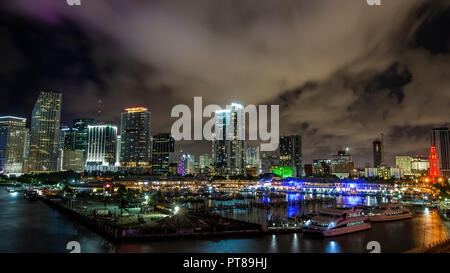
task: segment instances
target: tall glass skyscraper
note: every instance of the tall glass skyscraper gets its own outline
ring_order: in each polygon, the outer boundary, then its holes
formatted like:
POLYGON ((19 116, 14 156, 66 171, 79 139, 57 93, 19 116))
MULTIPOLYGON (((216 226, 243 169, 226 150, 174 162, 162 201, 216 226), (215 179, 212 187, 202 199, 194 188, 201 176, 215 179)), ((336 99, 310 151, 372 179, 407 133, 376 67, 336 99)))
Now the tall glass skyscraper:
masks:
POLYGON ((216 119, 215 138, 212 145, 212 151, 214 167, 222 174, 241 175, 245 173, 245 115, 243 106, 237 103, 233 103, 225 110, 216 111, 215 115, 216 119))
POLYGON ((45 92, 41 92, 33 109, 31 123, 29 161, 29 172, 53 172, 57 171, 58 148, 59 140, 62 97, 62 93, 45 92))
POLYGON ((169 165, 175 161, 174 159, 175 155, 174 156, 175 143, 174 139, 171 134, 160 134, 153 136, 152 143, 152 173, 156 175, 167 175, 169 172, 169 165))
POLYGON ((382 160, 383 148, 382 141, 378 140, 374 140, 376 141, 373 141, 373 154, 374 168, 378 168, 382 164, 382 160))
POLYGON ((118 130, 116 126, 110 125, 89 125, 88 128, 88 136, 87 157, 85 169, 87 171, 115 171, 116 169, 115 162, 116 164, 116 148, 117 134, 118 130))
POLYGON ((88 126, 90 125, 94 125, 95 123, 94 119, 91 119, 86 118, 82 119, 75 119, 73 122, 73 129, 77 130, 75 141, 75 150, 83 150, 84 160, 85 162, 87 157, 88 133, 88 126))
POLYGON ((5 116, 0 118, 0 173, 5 174, 19 174, 24 172, 24 161, 26 156, 25 153, 28 131, 26 127, 26 119, 17 117, 5 116))
POLYGON ((291 167, 293 176, 298 178, 303 175, 302 158, 302 144, 300 135, 294 135, 290 136, 280 136, 280 165, 284 167, 291 167))
POLYGON ((147 108, 139 107, 134 108, 127 108, 121 115, 121 143, 120 162, 121 166, 134 168, 138 167, 145 168, 150 166, 150 156, 151 152, 150 139, 150 126, 151 114, 147 108))
POLYGON ((450 176, 450 139, 449 128, 445 127, 446 128, 436 128, 432 130, 431 140, 431 144, 435 146, 438 159, 439 163, 440 174, 446 176, 450 176))

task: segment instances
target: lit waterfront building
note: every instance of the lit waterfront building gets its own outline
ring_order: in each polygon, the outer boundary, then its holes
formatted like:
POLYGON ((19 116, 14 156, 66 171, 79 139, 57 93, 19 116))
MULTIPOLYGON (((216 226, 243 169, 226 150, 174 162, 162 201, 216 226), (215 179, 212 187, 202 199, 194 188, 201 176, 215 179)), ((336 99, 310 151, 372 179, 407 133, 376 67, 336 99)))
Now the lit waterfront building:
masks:
POLYGON ((28 131, 26 127, 26 119, 24 118, 8 116, 0 117, 0 174, 20 174, 24 172, 24 164, 26 156, 25 154, 28 131))
POLYGON ((212 144, 213 165, 217 173, 221 174, 240 175, 244 174, 245 170, 245 115, 243 106, 237 103, 233 103, 224 110, 216 111, 215 116, 216 120, 215 135, 215 139, 212 144))
POLYGON ((389 173, 391 178, 392 177, 393 177, 397 179, 400 179, 404 177, 404 173, 403 169, 399 168, 392 168, 391 166, 389 173))
POLYGON ((410 156, 396 156, 395 159, 396 163, 396 167, 402 169, 405 176, 406 175, 412 175, 412 166, 413 158, 410 156))
POLYGON ((332 160, 328 159, 315 159, 314 161, 313 159, 312 170, 312 174, 315 175, 330 175, 332 172, 331 166, 332 160))
POLYGON ((432 130, 431 143, 436 149, 437 156, 439 160, 439 166, 441 175, 450 176, 450 136, 449 127, 443 128, 436 128, 432 130))
POLYGON ((255 146, 257 147, 247 147, 246 150, 246 168, 258 168, 259 166, 260 153, 259 146, 255 146))
POLYGON ((378 177, 378 168, 365 168, 365 177, 378 177))
POLYGON ((33 109, 31 123, 29 161, 29 172, 53 172, 57 171, 58 151, 59 139, 62 96, 62 93, 41 92, 33 109))
POLYGON ((284 167, 288 167, 292 168, 292 172, 294 177, 300 178, 303 174, 302 153, 302 143, 300 135, 294 135, 290 136, 280 136, 280 165, 284 167))
POLYGON ((156 175, 167 175, 169 172, 169 168, 170 164, 175 163, 175 156, 174 151, 175 147, 175 143, 174 139, 171 134, 166 133, 164 134, 158 134, 152 137, 152 173, 156 175))
POLYGON ((87 156, 88 134, 88 126, 90 125, 94 125, 95 123, 94 119, 90 118, 85 118, 81 119, 74 119, 72 128, 77 130, 77 132, 75 142, 75 150, 81 150, 83 151, 84 161, 86 161, 87 156))
POLYGON ((122 167, 139 168, 149 169, 150 165, 151 144, 150 139, 150 124, 151 114, 146 107, 136 107, 134 108, 127 108, 121 115, 121 140, 120 163, 122 167))
POLYGON ((422 156, 416 155, 412 160, 412 165, 411 169, 413 174, 416 176, 420 176, 424 174, 428 173, 429 167, 429 159, 422 156))
POLYGON ((346 178, 353 175, 354 173, 354 163, 352 160, 352 156, 346 152, 350 149, 346 148, 346 150, 342 150, 337 152, 337 155, 334 155, 332 160, 331 161, 331 171, 332 175, 335 175, 342 179, 342 178, 346 178))
POLYGON ((187 153, 183 153, 179 156, 178 161, 178 174, 182 176, 184 176, 190 174, 194 175, 195 164, 195 160, 194 156, 187 153))
POLYGON ((116 159, 116 148, 117 134, 118 130, 116 126, 110 125, 89 125, 88 128, 88 138, 87 157, 85 169, 87 171, 114 171, 118 168, 115 167, 116 159))
POLYGON ((261 155, 260 163, 259 174, 268 174, 273 172, 271 171, 279 166, 280 166, 280 158, 272 152, 262 152, 261 155))

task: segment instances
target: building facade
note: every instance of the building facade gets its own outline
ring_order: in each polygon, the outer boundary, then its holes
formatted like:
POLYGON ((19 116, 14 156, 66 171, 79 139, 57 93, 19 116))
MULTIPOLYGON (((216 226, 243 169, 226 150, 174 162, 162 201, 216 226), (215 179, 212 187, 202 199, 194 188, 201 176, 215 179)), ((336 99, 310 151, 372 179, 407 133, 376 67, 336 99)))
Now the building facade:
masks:
POLYGON ((26 125, 26 119, 24 118, 8 116, 0 117, 0 174, 20 174, 24 172, 24 167, 26 155, 26 144, 28 132, 26 125))
POLYGON ((170 164, 175 163, 175 157, 174 153, 175 147, 175 141, 171 134, 166 133, 164 134, 158 134, 152 137, 152 173, 156 175, 167 175, 169 172, 169 168, 170 164))
POLYGON ((178 174, 182 176, 188 175, 192 175, 196 172, 194 172, 195 168, 195 159, 193 155, 186 153, 181 153, 178 159, 178 174))
POLYGON ((76 129, 77 131, 75 142, 75 150, 82 150, 83 152, 84 161, 85 163, 87 157, 88 135, 88 126, 92 125, 96 124, 95 123, 94 119, 84 118, 82 119, 75 119, 73 122, 73 129, 76 129))
POLYGON ((381 166, 383 158, 383 146, 382 141, 378 140, 374 140, 376 141, 373 141, 373 156, 374 168, 379 168, 377 167, 381 166))
POLYGON ((280 136, 280 165, 286 167, 291 167, 293 171, 293 177, 299 178, 303 176, 302 153, 302 147, 301 136, 297 135, 290 136, 280 136))
POLYGON ((413 158, 410 156, 396 156, 395 159, 396 163, 396 167, 402 169, 405 176, 406 175, 412 175, 412 164, 413 158))
POLYGON ((122 167, 137 168, 150 168, 150 163, 151 145, 150 126, 151 114, 146 107, 137 107, 135 108, 127 108, 121 115, 121 140, 120 163, 122 167))
POLYGON ((62 95, 61 93, 41 92, 34 107, 32 112, 30 138, 29 163, 29 172, 53 172, 57 171, 57 165, 59 150, 58 151, 59 141, 62 95))
POLYGON ((118 130, 116 126, 110 125, 89 125, 88 128, 88 135, 87 158, 85 168, 86 171, 115 171, 117 168, 115 163, 116 163, 117 134, 118 130))
POLYGON ((215 139, 212 145, 213 164, 217 174, 238 175, 243 175, 245 172, 245 115, 243 106, 239 104, 233 103, 224 110, 220 110, 215 113, 216 122, 215 133, 215 139))
POLYGON ((431 145, 435 146, 438 159, 439 163, 440 174, 446 176, 450 176, 450 139, 449 128, 445 127, 446 128, 436 128, 432 130, 431 141, 431 145))

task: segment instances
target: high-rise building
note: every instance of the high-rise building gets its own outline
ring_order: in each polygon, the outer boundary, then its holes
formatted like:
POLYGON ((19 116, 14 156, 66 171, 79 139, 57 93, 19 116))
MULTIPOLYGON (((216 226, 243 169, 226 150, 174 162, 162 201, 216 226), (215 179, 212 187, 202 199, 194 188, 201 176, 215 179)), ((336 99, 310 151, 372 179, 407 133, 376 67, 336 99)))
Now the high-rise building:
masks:
POLYGON ((433 144, 430 149, 429 162, 429 175, 433 180, 439 177, 440 176, 439 159, 436 150, 436 148, 433 144))
POLYGON ((137 168, 141 167, 144 168, 149 168, 150 164, 150 156, 151 152, 150 139, 150 124, 151 114, 147 108, 139 107, 134 108, 127 108, 121 115, 121 143, 120 160, 121 166, 137 168))
POLYGON ((84 161, 86 161, 87 156, 88 134, 88 126, 90 125, 94 125, 95 123, 94 119, 82 118, 84 119, 77 119, 73 120, 73 129, 76 129, 77 131, 75 142, 75 150, 81 150, 83 151, 84 161))
POLYGON ((293 172, 294 177, 300 178, 299 177, 303 176, 302 161, 302 147, 301 136, 297 135, 290 136, 280 136, 280 162, 281 166, 286 167, 291 167, 293 172))
POLYGON ((246 168, 259 168, 259 163, 260 153, 259 146, 254 146, 256 147, 247 147, 246 150, 246 168))
POLYGON ((424 174, 428 173, 429 167, 429 159, 423 156, 415 155, 417 156, 413 157, 411 165, 411 172, 416 176, 420 176, 424 174))
POLYGON ((60 134, 60 138, 59 149, 66 150, 76 150, 76 142, 78 131, 76 128, 70 128, 66 126, 65 126, 61 128, 60 134))
POLYGON ((88 136, 87 157, 85 169, 87 171, 115 171, 116 169, 115 162, 116 164, 116 148, 117 134, 118 130, 116 126, 103 124, 104 125, 88 125, 88 136))
POLYGON ((24 169, 26 146, 28 131, 26 127, 26 119, 17 117, 5 116, 0 118, 0 174, 18 174, 23 173, 24 169))
POLYGON ((29 172, 53 172, 57 171, 58 152, 62 97, 62 93, 45 92, 41 92, 33 109, 32 113, 30 139, 29 164, 29 172))
POLYGON ((396 156, 395 159, 396 163, 396 167, 402 169, 405 176, 406 175, 412 175, 412 164, 413 158, 410 156, 396 156))
POLYGON ((439 166, 441 175, 450 176, 450 136, 449 127, 443 128, 436 128, 432 130, 431 141, 431 145, 435 146, 438 159, 439 159, 439 166))
POLYGON ((382 164, 383 150, 383 146, 382 141, 378 140, 374 140, 376 141, 373 141, 373 157, 374 167, 377 168, 382 164))
POLYGON ((171 163, 175 163, 175 154, 174 156, 175 143, 174 139, 171 134, 165 133, 167 134, 158 134, 152 137, 152 173, 156 175, 167 175, 169 172, 169 167, 171 163))
POLYGON ((201 169, 208 168, 210 167, 212 162, 209 154, 203 154, 199 156, 199 168, 201 169))
POLYGON ((243 106, 233 102, 226 110, 220 110, 215 113, 216 120, 215 139, 212 146, 213 162, 215 168, 219 170, 219 173, 234 175, 243 175, 245 172, 245 115, 243 106))
POLYGON ((71 170, 77 172, 84 172, 84 150, 76 149, 77 147, 76 143, 78 134, 78 129, 74 128, 70 128, 66 126, 62 126, 60 132, 59 154, 57 168, 58 171, 66 171, 71 170))
POLYGON ((193 156, 187 153, 181 153, 178 159, 178 174, 182 176, 188 175, 190 174, 194 174, 194 164, 195 160, 193 156))

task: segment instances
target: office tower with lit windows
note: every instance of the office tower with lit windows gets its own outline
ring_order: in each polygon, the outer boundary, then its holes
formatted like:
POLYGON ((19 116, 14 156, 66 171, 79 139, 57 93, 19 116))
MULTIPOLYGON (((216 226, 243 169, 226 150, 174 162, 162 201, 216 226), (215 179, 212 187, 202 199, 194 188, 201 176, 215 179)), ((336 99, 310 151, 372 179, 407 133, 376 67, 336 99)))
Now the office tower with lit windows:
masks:
POLYGON ((413 158, 410 156, 396 156, 395 159, 396 163, 396 167, 402 169, 404 175, 412 175, 412 166, 413 158))
POLYGON ((150 156, 151 152, 150 139, 150 124, 151 114, 147 108, 139 107, 134 108, 127 108, 121 115, 121 140, 120 163, 122 167, 139 168, 150 168, 150 156))
POLYGON ((218 170, 219 174, 242 175, 245 173, 245 115, 243 106, 241 104, 233 103, 225 109, 215 112, 216 121, 215 138, 212 145, 213 163, 215 168, 218 170))
POLYGON ((257 168, 259 167, 260 153, 259 146, 254 146, 256 147, 247 147, 246 150, 246 158, 245 156, 246 162, 246 168, 257 168))
POLYGON ((62 97, 62 93, 45 92, 41 92, 34 107, 32 112, 31 123, 29 161, 29 172, 53 172, 57 171, 58 151, 59 140, 62 97))
POLYGON ((88 125, 88 135, 87 158, 85 168, 86 171, 114 171, 118 169, 115 165, 116 161, 116 148, 117 134, 118 130, 116 126, 104 124, 100 125, 88 125))
POLYGON ((26 119, 24 118, 9 116, 0 117, 0 174, 19 174, 23 173, 24 169, 26 146, 28 131, 26 127, 26 119))
POLYGON ((178 174, 182 176, 189 175, 193 175, 194 173, 194 165, 195 159, 193 155, 186 153, 181 153, 178 159, 178 174))
POLYGON ((293 176, 298 178, 303 175, 302 152, 302 147, 301 136, 297 135, 290 136, 280 136, 280 165, 284 167, 288 167, 292 169, 293 176))
POLYGON ((152 173, 156 175, 167 175, 169 172, 169 167, 171 163, 175 163, 175 154, 174 156, 175 143, 174 139, 171 134, 166 133, 164 134, 158 134, 152 137, 152 173))
POLYGON ((84 161, 86 161, 87 156, 88 134, 88 126, 90 125, 94 125, 95 123, 94 119, 90 118, 84 118, 82 119, 75 119, 73 120, 73 124, 72 128, 77 130, 77 132, 75 140, 75 150, 81 150, 83 151, 84 161))
POLYGON ((450 138, 449 127, 443 128, 436 128, 432 130, 431 139, 431 145, 435 146, 436 152, 439 162, 440 174, 446 176, 450 176, 450 138))

